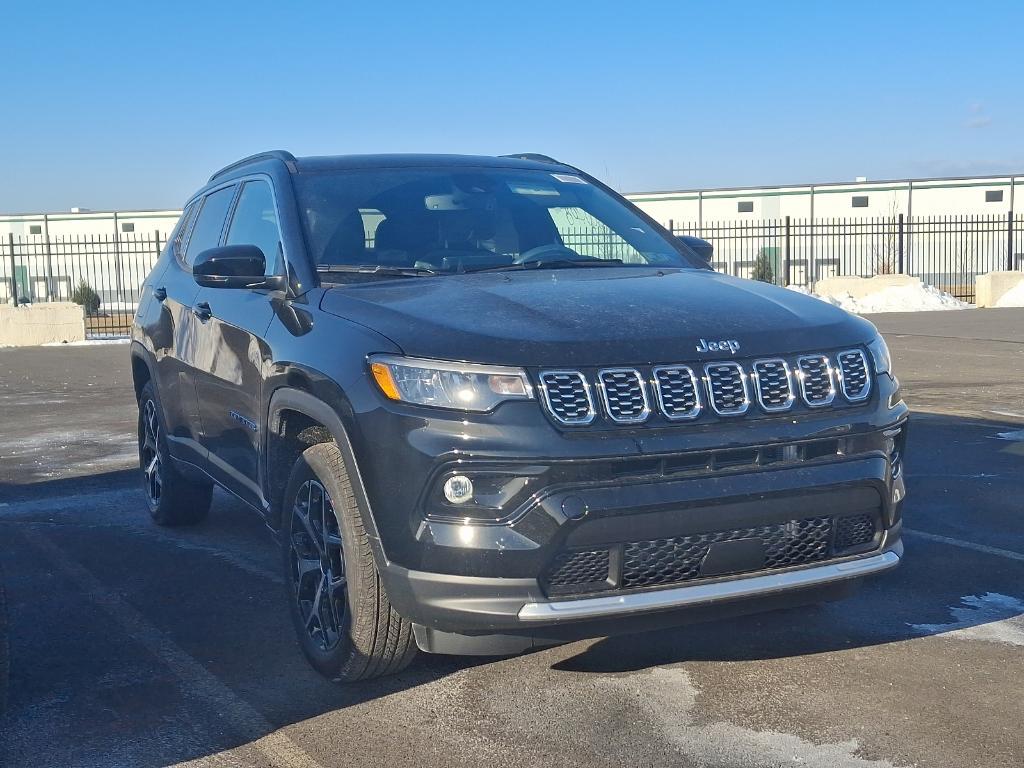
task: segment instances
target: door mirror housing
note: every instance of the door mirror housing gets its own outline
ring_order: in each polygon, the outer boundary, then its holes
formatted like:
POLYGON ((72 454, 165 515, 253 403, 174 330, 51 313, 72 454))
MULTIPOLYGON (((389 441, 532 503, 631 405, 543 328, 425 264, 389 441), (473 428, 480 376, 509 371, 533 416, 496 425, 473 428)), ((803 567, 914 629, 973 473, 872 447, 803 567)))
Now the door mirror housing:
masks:
POLYGON ((199 253, 192 266, 194 279, 200 286, 214 288, 239 288, 283 290, 288 282, 284 276, 265 276, 266 262, 264 254, 257 245, 228 245, 209 249, 199 253))
POLYGON ((696 254, 704 264, 711 268, 714 248, 712 244, 708 241, 694 236, 684 235, 678 236, 678 238, 687 248, 696 254))

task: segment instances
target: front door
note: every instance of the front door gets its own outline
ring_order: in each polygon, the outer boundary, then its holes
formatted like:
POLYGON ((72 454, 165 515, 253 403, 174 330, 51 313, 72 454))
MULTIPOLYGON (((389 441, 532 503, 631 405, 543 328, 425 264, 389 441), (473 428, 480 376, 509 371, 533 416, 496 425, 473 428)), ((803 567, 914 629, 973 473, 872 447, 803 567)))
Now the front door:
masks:
MULTIPOLYGON (((263 508, 259 471, 262 387, 270 357, 264 338, 274 315, 268 290, 203 288, 195 303, 208 315, 202 326, 204 356, 196 361, 195 376, 209 472, 222 484, 257 507, 263 508)), ((280 234, 274 197, 269 181, 259 178, 244 182, 227 230, 225 245, 248 244, 258 246, 265 255, 268 275, 282 272, 280 234)))

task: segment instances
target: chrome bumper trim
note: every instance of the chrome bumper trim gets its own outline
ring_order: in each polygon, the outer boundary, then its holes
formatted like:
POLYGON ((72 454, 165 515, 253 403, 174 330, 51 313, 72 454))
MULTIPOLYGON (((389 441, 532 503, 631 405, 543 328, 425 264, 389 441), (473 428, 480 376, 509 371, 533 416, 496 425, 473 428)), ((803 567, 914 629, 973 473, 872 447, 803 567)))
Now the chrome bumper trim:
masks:
POLYGON ((700 584, 669 589, 612 596, 524 604, 518 615, 520 620, 526 622, 555 622, 562 620, 597 618, 639 612, 684 607, 722 600, 745 598, 797 588, 815 586, 888 570, 898 565, 901 559, 894 550, 859 559, 810 567, 805 569, 740 578, 708 584, 700 584))

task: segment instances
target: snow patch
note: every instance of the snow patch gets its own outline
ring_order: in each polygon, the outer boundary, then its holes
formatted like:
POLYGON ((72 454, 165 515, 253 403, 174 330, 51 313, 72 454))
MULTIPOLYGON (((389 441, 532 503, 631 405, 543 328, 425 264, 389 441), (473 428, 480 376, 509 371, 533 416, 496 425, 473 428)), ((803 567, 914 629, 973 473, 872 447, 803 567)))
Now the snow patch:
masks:
POLYGON ((1010 596, 990 592, 982 595, 970 595, 961 598, 961 605, 948 607, 954 622, 943 624, 910 624, 911 628, 923 634, 942 634, 959 639, 988 641, 1024 647, 1024 601, 1010 596))
POLYGON ((1024 307, 1024 280, 1001 296, 994 306, 999 308, 1020 307, 1024 307))
POLYGON ((840 307, 849 312, 857 314, 869 314, 887 312, 898 312, 952 310, 968 309, 972 306, 932 286, 920 283, 912 286, 890 286, 858 298, 846 293, 835 296, 821 296, 801 287, 789 286, 790 289, 840 307))
POLYGON ((117 337, 115 338, 99 338, 70 342, 49 342, 41 345, 47 347, 71 347, 125 344, 129 343, 130 339, 126 337, 117 337))
POLYGON ((859 745, 856 740, 834 743, 817 744, 796 735, 771 731, 760 731, 723 721, 702 724, 698 720, 697 698, 700 692, 684 669, 660 667, 623 678, 613 678, 603 681, 604 685, 629 686, 637 704, 662 731, 664 735, 689 761, 701 766, 726 764, 756 767, 799 765, 808 768, 894 768, 888 760, 872 760, 858 756, 859 745))

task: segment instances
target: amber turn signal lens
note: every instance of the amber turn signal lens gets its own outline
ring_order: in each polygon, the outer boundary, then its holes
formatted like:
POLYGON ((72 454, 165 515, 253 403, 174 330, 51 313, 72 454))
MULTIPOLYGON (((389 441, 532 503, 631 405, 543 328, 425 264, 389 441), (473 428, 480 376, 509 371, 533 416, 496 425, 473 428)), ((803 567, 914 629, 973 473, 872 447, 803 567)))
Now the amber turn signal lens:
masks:
POLYGON ((376 382, 382 391, 388 398, 396 401, 401 399, 400 394, 392 375, 390 369, 386 364, 378 362, 371 363, 371 371, 376 382))

